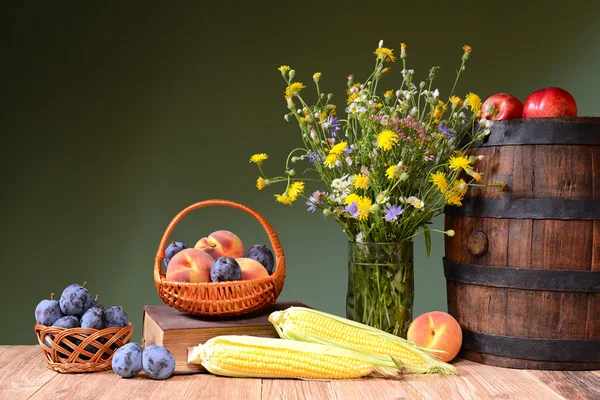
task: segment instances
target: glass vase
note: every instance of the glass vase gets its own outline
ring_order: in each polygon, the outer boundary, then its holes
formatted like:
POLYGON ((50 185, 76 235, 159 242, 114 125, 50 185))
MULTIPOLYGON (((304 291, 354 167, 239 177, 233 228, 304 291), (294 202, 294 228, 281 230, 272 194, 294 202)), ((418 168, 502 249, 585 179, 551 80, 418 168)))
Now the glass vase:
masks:
POLYGON ((394 243, 375 243, 349 242, 348 263, 348 286, 346 306, 346 314, 347 318, 382 330, 401 337, 406 338, 407 330, 412 320, 412 312, 414 293, 413 254, 413 241, 408 241, 394 243))

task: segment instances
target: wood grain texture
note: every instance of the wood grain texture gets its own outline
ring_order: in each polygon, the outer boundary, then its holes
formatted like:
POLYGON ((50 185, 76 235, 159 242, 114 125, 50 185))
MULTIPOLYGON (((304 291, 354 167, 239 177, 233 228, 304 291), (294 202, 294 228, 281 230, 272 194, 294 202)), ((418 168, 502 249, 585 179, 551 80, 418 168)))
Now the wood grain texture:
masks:
POLYGON ((31 350, 31 346, 4 346, 0 348, 0 370, 7 364, 13 360, 21 356, 23 352, 27 352, 27 351, 31 350))
POLYGON ((597 375, 590 371, 583 371, 579 372, 569 371, 542 371, 530 370, 525 373, 530 375, 557 393, 571 400, 585 400, 600 399, 600 376, 597 375))
POLYGON ((263 379, 262 388, 262 399, 265 400, 327 400, 336 399, 329 381, 316 381, 281 379, 263 379))
POLYGON ((354 399, 369 400, 393 399, 394 400, 406 400, 419 399, 419 397, 414 397, 408 392, 405 381, 394 381, 378 379, 364 379, 362 380, 354 380, 332 381, 330 382, 332 390, 337 400, 350 400, 354 399))
POLYGON ((48 369, 40 346, 28 346, 16 357, 15 357, 2 368, 0 375, 0 399, 8 399, 13 400, 28 399, 43 386, 59 374, 48 369))
POLYGON ((247 400, 259 400, 264 397, 261 396, 262 379, 257 378, 237 378, 233 379, 224 377, 220 377, 208 374, 196 374, 196 375, 184 377, 189 381, 185 399, 218 400, 224 399, 247 400))
POLYGON ((485 393, 480 390, 463 376, 451 376, 443 377, 432 375, 426 375, 422 376, 414 375, 408 375, 406 378, 405 386, 412 397, 418 399, 431 399, 440 400, 455 399, 476 400, 484 398, 485 393))
POLYGON ((117 382, 122 379, 117 375, 111 371, 104 371, 91 374, 60 374, 45 385, 30 398, 34 400, 41 400, 50 399, 57 400, 88 399, 96 399, 101 397, 105 392, 110 391, 117 382))
POLYGON ((497 368, 464 360, 466 361, 461 362, 459 371, 461 375, 474 386, 477 391, 484 395, 479 398, 517 399, 522 400, 526 400, 530 399, 535 400, 543 399, 547 400, 563 398, 557 394, 539 381, 533 380, 527 375, 525 371, 497 368))
MULTIPOLYGON (((118 378, 115 383, 109 386, 105 386, 103 391, 97 394, 95 398, 105 400, 112 400, 122 398, 126 398, 129 400, 156 400, 185 399, 190 381, 183 376, 173 376, 165 380, 154 380, 150 378, 142 372, 137 377, 126 379, 118 378)), ((111 371, 107 371, 106 374, 117 376, 111 371)))

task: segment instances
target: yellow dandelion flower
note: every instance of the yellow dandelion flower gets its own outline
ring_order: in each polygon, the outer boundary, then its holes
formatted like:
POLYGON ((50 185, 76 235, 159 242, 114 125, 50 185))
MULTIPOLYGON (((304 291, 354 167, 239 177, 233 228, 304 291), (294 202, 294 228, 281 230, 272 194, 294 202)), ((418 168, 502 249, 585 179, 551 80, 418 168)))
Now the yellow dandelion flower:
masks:
POLYGON ((471 111, 472 111, 476 113, 480 111, 481 109, 482 103, 480 97, 476 94, 475 94, 471 92, 466 96, 465 103, 470 107, 471 111))
POLYGON ((440 191, 442 193, 443 193, 447 190, 448 184, 446 177, 446 174, 443 172, 436 172, 438 173, 431 174, 429 181, 433 183, 440 191))
POLYGON ((286 195, 275 194, 274 196, 276 197, 276 201, 287 205, 292 205, 293 201, 293 200, 286 195))
POLYGON ((464 44, 463 49, 466 53, 470 53, 472 49, 471 46, 467 45, 465 45, 464 44))
POLYGON ((351 205, 354 202, 358 204, 359 201, 361 197, 354 193, 351 193, 346 197, 345 202, 347 205, 351 205))
POLYGON ((462 178, 454 183, 453 187, 445 193, 446 204, 451 205, 460 206, 462 205, 462 201, 467 191, 467 184, 462 178))
POLYGON ((384 150, 388 151, 392 149, 398 142, 399 138, 398 134, 390 130, 385 130, 380 133, 377 137, 378 148, 382 148, 384 150))
POLYGON ((335 166, 336 161, 338 156, 335 154, 330 153, 325 159, 323 163, 326 167, 331 167, 335 166))
POLYGON ((264 179, 262 177, 258 177, 256 182, 256 186, 258 190, 262 190, 263 189, 267 186, 264 179))
POLYGON ((305 88, 305 86, 300 82, 295 82, 290 84, 288 88, 286 88, 285 95, 288 96, 294 96, 298 95, 301 90, 305 88))
POLYGON ((369 187, 369 177, 363 174, 359 174, 354 176, 354 181, 353 183, 355 188, 366 189, 369 187))
MULTIPOLYGON (((347 90, 347 94, 349 94, 353 92, 352 88, 353 89, 360 89, 361 83, 353 83, 347 90)), ((354 77, 351 74, 352 78, 354 77)))
POLYGON ((442 108, 443 111, 446 111, 447 109, 447 104, 444 102, 440 100, 438 100, 438 106, 442 108))
POLYGON ((258 153, 253 155, 252 155, 249 161, 250 163, 254 163, 260 166, 263 162, 264 161, 268 159, 268 155, 264 153, 258 153))
POLYGON ((321 72, 317 72, 313 74, 313 80, 317 83, 318 83, 322 75, 322 73, 321 72))
POLYGON ((291 69, 290 66, 286 65, 281 65, 278 69, 279 71, 283 73, 287 72, 291 69))
POLYGON ((376 109, 381 109, 383 106, 383 104, 381 103, 377 103, 376 105, 376 109))
POLYGON ((347 100, 347 104, 351 104, 357 97, 358 99, 358 93, 351 93, 347 100))
POLYGON ((380 59, 384 61, 389 61, 394 62, 396 58, 393 54, 393 50, 385 47, 381 47, 377 49, 376 49, 374 53, 375 54, 376 54, 378 59, 380 59))
POLYGON ((304 191, 305 187, 305 183, 300 181, 296 181, 291 184, 287 192, 287 196, 293 201, 295 201, 304 191))
POLYGON ((393 165, 388 168, 387 168, 385 173, 386 173, 387 178, 391 180, 395 178, 397 175, 397 166, 395 165, 393 165))
POLYGON ((459 108, 463 106, 463 102, 461 98, 457 96, 451 96, 449 100, 449 102, 459 108))
POLYGON ((384 93, 384 97, 389 98, 390 98, 394 96, 394 92, 392 90, 388 90, 384 93))
POLYGON ((401 43, 400 45, 402 50, 406 50, 406 46, 407 47, 405 43, 401 43))
POLYGON ((332 154, 339 155, 343 154, 346 149, 348 144, 346 141, 343 141, 335 145, 330 149, 329 153, 332 154))
POLYGON ((372 201, 368 198, 364 196, 361 196, 358 201, 357 203, 359 214, 358 218, 360 222, 361 221, 368 219, 369 215, 373 213, 371 209, 372 205, 372 201))
POLYGON ((437 106, 436 107, 433 112, 433 116, 436 120, 440 118, 441 117, 443 113, 443 109, 441 107, 437 106))
POLYGON ((449 162, 449 168, 455 171, 461 169, 466 169, 470 167, 470 165, 469 161, 467 157, 460 155, 462 156, 458 156, 454 157, 454 156, 450 157, 449 162))

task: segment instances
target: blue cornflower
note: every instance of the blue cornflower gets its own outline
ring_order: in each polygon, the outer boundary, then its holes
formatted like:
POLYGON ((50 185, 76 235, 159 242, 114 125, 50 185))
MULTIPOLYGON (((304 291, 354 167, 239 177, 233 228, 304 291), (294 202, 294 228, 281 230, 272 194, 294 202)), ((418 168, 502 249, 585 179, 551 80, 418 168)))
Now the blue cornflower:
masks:
POLYGON ((345 209, 351 216, 355 218, 360 214, 359 212, 358 205, 356 202, 352 202, 351 205, 347 206, 345 209))
POLYGON ((455 135, 453 131, 446 126, 442 124, 440 124, 439 127, 440 132, 446 136, 450 138, 454 138, 455 135))
POLYGON ((355 148, 355 146, 354 145, 350 145, 352 146, 348 146, 344 151, 344 154, 347 155, 348 155, 352 154, 355 148))
POLYGON ((327 120, 323 122, 323 128, 327 130, 334 137, 336 137, 338 132, 340 131, 340 121, 337 117, 329 116, 328 116, 327 120))
POLYGON ((389 204, 388 205, 384 211, 385 213, 384 219, 388 222, 396 221, 400 215, 402 215, 403 211, 404 211, 402 207, 389 204))
POLYGON ((312 152, 307 154, 308 159, 311 163, 313 166, 317 163, 319 163, 323 161, 321 156, 318 154, 314 152, 312 152))

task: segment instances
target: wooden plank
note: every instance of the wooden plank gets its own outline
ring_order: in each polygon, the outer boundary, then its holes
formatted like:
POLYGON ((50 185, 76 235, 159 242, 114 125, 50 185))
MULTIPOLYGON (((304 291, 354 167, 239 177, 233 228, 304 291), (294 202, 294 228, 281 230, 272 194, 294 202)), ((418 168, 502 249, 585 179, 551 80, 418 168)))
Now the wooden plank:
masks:
POLYGON ((549 371, 529 370, 525 372, 557 393, 571 400, 600 399, 600 377, 592 372, 588 371, 549 371))
POLYGON ((523 219, 509 219, 509 225, 507 251, 507 265, 513 268, 531 268, 532 235, 533 227, 533 220, 523 219))
POLYGON ((408 375, 406 378, 406 384, 408 392, 416 399, 430 399, 441 400, 454 399, 477 400, 484 398, 485 392, 483 392, 465 378, 461 376, 415 375, 408 375))
POLYGON ((150 378, 143 372, 133 378, 125 379, 119 377, 111 371, 105 372, 112 375, 111 379, 115 379, 114 383, 108 386, 104 386, 101 392, 90 393, 91 398, 96 398, 106 400, 110 400, 122 398, 126 398, 130 400, 176 399, 181 398, 186 398, 186 395, 190 381, 186 376, 176 375, 164 380, 154 380, 150 378))
POLYGON ((8 399, 13 400, 28 399, 48 382, 59 374, 49 369, 48 370, 42 351, 39 346, 28 346, 28 348, 23 350, 18 356, 14 358, 3 367, 0 376, 0 399, 8 399))
POLYGON ((317 381, 285 379, 263 379, 262 388, 262 399, 266 399, 307 400, 324 400, 335 399, 333 392, 329 381, 317 381))
POLYGON ((189 381, 189 385, 186 394, 184 398, 208 400, 232 399, 249 400, 261 400, 261 390, 262 383, 260 378, 230 378, 206 374, 198 374, 186 377, 189 381))
POLYGON ((513 153, 512 180, 512 184, 506 191, 512 198, 527 199, 534 198, 534 180, 533 172, 535 163, 536 151, 536 146, 511 146, 506 148, 513 153))
POLYGON ((531 261, 532 261, 532 268, 547 269, 590 270, 592 265, 593 231, 594 225, 593 221, 575 220, 535 220, 533 227, 533 241, 531 261))
POLYGON ((455 282, 453 287, 457 288, 461 296, 461 303, 457 306, 460 310, 458 314, 462 317, 459 321, 462 328, 477 332, 506 335, 506 289, 467 284, 455 282))
POLYGON ((45 385, 30 398, 33 400, 40 400, 49 399, 58 400, 63 399, 67 400, 74 399, 88 399, 97 398, 105 392, 113 387, 121 378, 112 371, 105 371, 86 374, 60 374, 45 385))
POLYGON ((389 380, 385 379, 366 379, 362 380, 345 380, 331 381, 331 387, 336 398, 340 400, 352 399, 371 400, 389 399, 400 400, 420 399, 420 397, 414 397, 407 391, 406 382, 402 381, 389 380))
MULTIPOLYGON (((0 346, 0 370, 6 365, 23 354, 23 352, 27 352, 31 350, 31 346, 0 346)), ((41 355, 41 349, 40 352, 41 355)))
POLYGON ((559 399, 564 399, 546 386, 538 381, 533 379, 522 370, 494 367, 465 360, 460 360, 457 364, 460 375, 466 379, 475 387, 477 391, 485 394, 479 398, 513 399, 526 400, 537 400, 542 399, 546 400, 559 399))
POLYGON ((545 145, 536 147, 535 169, 534 173, 535 179, 535 198, 589 199, 593 199, 593 191, 592 166, 592 150, 595 146, 545 145))
POLYGON ((531 319, 530 315, 532 310, 532 303, 534 292, 526 290, 511 289, 507 289, 507 300, 506 323, 506 335, 520 337, 529 337, 529 332, 531 319))

